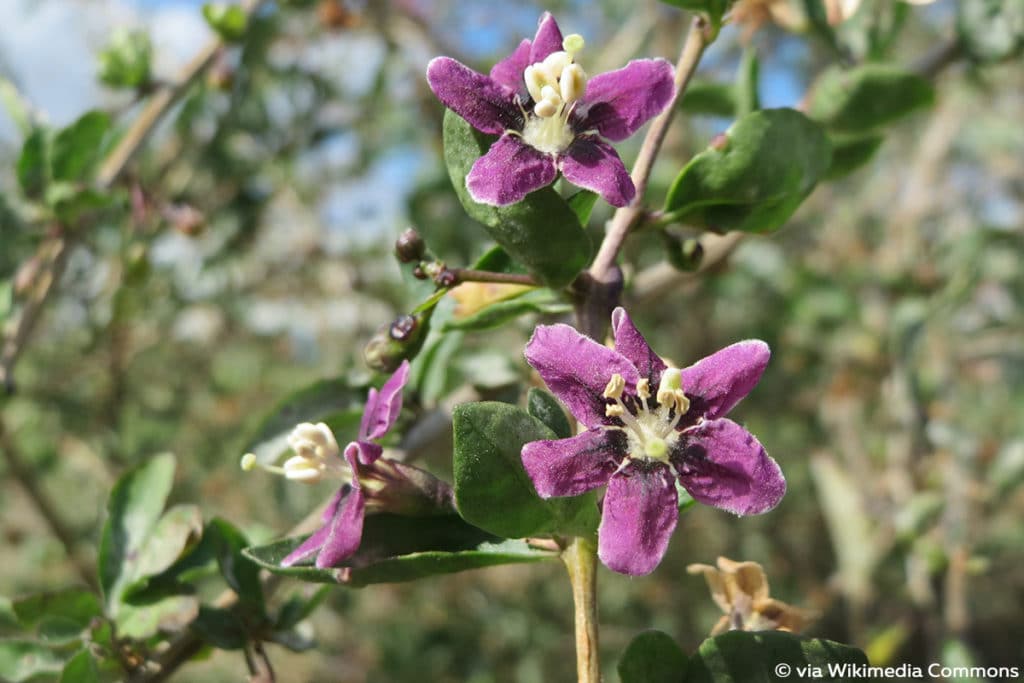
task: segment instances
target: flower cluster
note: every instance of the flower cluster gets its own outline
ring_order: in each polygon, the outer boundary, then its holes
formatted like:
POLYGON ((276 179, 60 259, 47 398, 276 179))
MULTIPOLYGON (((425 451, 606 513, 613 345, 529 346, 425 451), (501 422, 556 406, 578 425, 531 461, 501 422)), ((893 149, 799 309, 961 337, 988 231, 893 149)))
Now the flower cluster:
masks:
POLYGON ((736 343, 684 369, 671 368, 652 351, 623 308, 617 308, 611 317, 616 348, 607 348, 566 325, 539 326, 525 349, 527 360, 586 430, 571 438, 527 443, 522 450, 522 462, 541 497, 574 496, 607 485, 599 534, 599 557, 611 570, 632 575, 648 574, 660 563, 678 519, 677 481, 697 501, 742 515, 762 513, 776 506, 787 488, 782 473, 757 440, 740 425, 724 417, 758 382, 771 354, 765 342, 752 340, 736 343))
POLYGON ((599 194, 613 206, 627 206, 635 196, 636 189, 620 157, 606 141, 623 141, 665 108, 675 94, 672 65, 663 60, 634 60, 622 69, 589 77, 576 59, 585 42, 578 34, 563 37, 554 18, 545 12, 533 41, 524 39, 514 53, 494 66, 487 77, 448 57, 434 58, 427 67, 427 79, 434 93, 448 107, 481 132, 501 136, 473 166, 465 181, 472 199, 480 203, 501 206, 521 201, 527 194, 553 183, 560 171, 569 182, 599 194))

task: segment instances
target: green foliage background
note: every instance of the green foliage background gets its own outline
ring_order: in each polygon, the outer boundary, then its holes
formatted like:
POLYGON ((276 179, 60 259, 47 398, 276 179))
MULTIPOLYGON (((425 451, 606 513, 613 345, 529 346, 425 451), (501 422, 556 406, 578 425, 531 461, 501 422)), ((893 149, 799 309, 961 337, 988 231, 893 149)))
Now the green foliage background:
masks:
MULTIPOLYGON (((885 128, 885 141, 869 163, 841 179, 820 185, 778 234, 745 238, 730 257, 707 273, 683 274, 664 262, 664 242, 651 230, 628 243, 626 305, 657 351, 683 365, 741 338, 762 337, 773 349, 773 361, 759 386, 734 413, 780 463, 790 483, 785 501, 771 514, 742 520, 700 505, 683 515, 665 562, 644 580, 601 572, 602 660, 611 681, 616 660, 637 632, 658 627, 691 653, 719 616, 700 579, 686 575, 684 566, 723 555, 764 564, 777 598, 821 612, 810 633, 861 647, 875 664, 940 661, 954 651, 980 664, 1024 666, 1020 645, 1024 550, 1024 354, 1024 179, 1020 60, 981 65, 961 58, 938 75, 935 101, 885 128)), ((237 463, 264 416, 284 396, 318 379, 340 377, 360 395, 373 379, 360 352, 377 327, 412 309, 432 290, 396 264, 390 243, 408 223, 418 227, 433 252, 451 264, 470 265, 488 248, 488 234, 465 215, 448 181, 441 150, 442 109, 427 88, 422 71, 429 56, 450 53, 484 69, 530 31, 540 7, 512 10, 491 50, 460 43, 460 31, 474 30, 457 2, 438 2, 422 14, 397 3, 369 3, 335 27, 317 7, 282 8, 255 19, 247 39, 196 85, 103 206, 81 205, 69 267, 17 370, 17 393, 1 399, 5 432, 72 530, 80 562, 95 561, 107 494, 121 472, 164 451, 177 454, 178 468, 170 503, 198 503, 204 519, 228 518, 254 541, 268 541, 291 528, 331 492, 240 471, 237 463), (421 156, 411 192, 371 195, 396 207, 367 206, 334 223, 323 205, 334 187, 364 178, 398 145, 421 156), (369 88, 352 90, 340 75, 354 63, 372 71, 369 88), (380 52, 372 66, 355 60, 356 44, 380 52), (338 135, 359 141, 347 158, 338 159, 338 135), (192 209, 205 216, 201 230, 188 220, 192 209)), ((332 590, 310 620, 318 648, 300 654, 269 646, 283 681, 508 681, 571 680, 572 604, 561 565, 542 563, 501 567, 403 584, 332 590)), ((451 479, 451 407, 467 400, 525 401, 531 379, 520 350, 538 318, 532 314, 492 331, 432 336, 416 363, 401 445, 417 463, 451 479)), ((79 583, 74 566, 7 468, 0 493, 1 593, 12 596, 79 583)), ((563 26, 588 34, 588 56, 673 55, 685 27, 683 15, 662 5, 607 1, 551 3, 563 26)), ((39 242, 67 213, 39 214, 17 182, 20 143, 0 150, 0 322, 39 242)), ((856 55, 911 66, 953 33, 953 2, 911 12, 897 40, 864 48, 874 27, 854 18, 839 34, 856 55)), ((751 39, 760 56, 762 96, 780 97, 775 78, 806 85, 837 57, 826 41, 768 26, 751 39)), ((677 120, 654 174, 649 197, 663 198, 682 166, 732 119, 695 114, 677 120)), ((699 77, 731 85, 743 48, 740 32, 727 26, 699 77)), ((185 680, 223 680, 243 670, 237 654, 220 652, 188 669, 185 680)), ((58 168, 71 183, 92 160, 66 158, 58 168)), ((589 224, 595 243, 610 212, 599 204, 589 224)), ((869 10, 888 18, 899 3, 876 0, 869 10)), ((120 126, 136 111, 129 103, 115 108, 120 126)), ((290 583, 281 595, 314 590, 290 583)))

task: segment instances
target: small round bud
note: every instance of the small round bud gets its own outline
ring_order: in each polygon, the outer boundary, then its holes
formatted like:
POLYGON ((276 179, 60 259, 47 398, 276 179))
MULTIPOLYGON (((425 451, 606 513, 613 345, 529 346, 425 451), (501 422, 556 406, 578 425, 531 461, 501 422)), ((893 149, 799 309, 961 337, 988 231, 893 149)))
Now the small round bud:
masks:
POLYGON ((413 271, 413 276, 418 279, 423 280, 427 279, 428 276, 424 269, 421 265, 417 265, 413 271))
POLYGON ((719 133, 713 137, 709 144, 709 147, 717 151, 723 151, 728 147, 729 139, 727 135, 723 133, 719 133))
POLYGON ((390 324, 383 327, 377 332, 364 349, 364 357, 369 367, 382 372, 394 372, 404 359, 412 359, 420 351, 429 331, 429 323, 433 308, 416 315, 402 315, 390 324))
POLYGON ((436 284, 441 287, 450 288, 458 284, 458 277, 455 272, 448 269, 445 269, 438 274, 434 279, 436 284))
POLYGON ((256 468, 257 464, 257 456, 253 453, 246 453, 241 459, 240 465, 242 470, 248 472, 256 468))
POLYGON ((395 252, 399 261, 403 263, 411 263, 423 259, 426 251, 426 247, 422 238, 416 230, 410 227, 405 230, 397 239, 395 243, 395 252))

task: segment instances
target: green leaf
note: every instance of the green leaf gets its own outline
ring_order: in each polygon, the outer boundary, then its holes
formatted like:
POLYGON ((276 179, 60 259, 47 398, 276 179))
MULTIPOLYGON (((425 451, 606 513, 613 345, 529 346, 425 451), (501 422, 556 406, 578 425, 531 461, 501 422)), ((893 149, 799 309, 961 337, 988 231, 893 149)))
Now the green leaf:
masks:
POLYGON ((568 438, 572 436, 572 428, 561 405, 553 395, 542 389, 534 387, 529 390, 527 400, 527 410, 530 415, 539 420, 560 438, 568 438))
POLYGON ((665 3, 683 9, 701 13, 707 16, 710 20, 713 26, 719 26, 723 16, 734 0, 661 0, 665 3))
POLYGON ((494 246, 482 255, 476 262, 472 268, 492 272, 500 272, 504 273, 523 272, 517 269, 516 264, 504 249, 499 246, 494 246))
POLYGON ((59 680, 62 683, 101 683, 100 671, 94 658, 88 649, 83 649, 73 656, 64 667, 59 680))
POLYGON ((852 680, 852 674, 837 674, 828 667, 865 666, 869 663, 863 652, 853 647, 827 640, 806 638, 790 633, 778 631, 752 632, 732 631, 704 641, 690 661, 686 683, 785 683, 792 680, 816 680, 825 681, 852 680))
POLYGON ((190 546, 195 544, 201 536, 203 528, 202 518, 199 508, 194 505, 180 505, 171 508, 160 518, 142 545, 137 557, 134 578, 146 577, 158 574, 174 564, 190 546))
POLYGON ((294 628, 302 621, 308 618, 327 596, 329 588, 325 586, 318 589, 308 596, 303 592, 292 595, 281 607, 274 622, 274 628, 283 631, 294 628))
POLYGON ((214 535, 217 540, 216 552, 217 561, 222 575, 230 588, 239 596, 240 604, 252 613, 262 617, 265 607, 262 586, 259 577, 259 567, 245 556, 243 551, 249 544, 244 535, 230 523, 221 519, 216 519, 211 522, 210 528, 215 531, 214 535))
POLYGON ((140 31, 130 31, 123 28, 115 30, 109 42, 99 54, 99 79, 107 85, 116 88, 136 89, 149 83, 152 53, 152 44, 147 33, 140 31))
POLYGON ((957 4, 958 9, 957 30, 962 44, 970 55, 979 61, 999 61, 1008 59, 1020 54, 1024 47, 1024 3, 1019 0, 960 0, 957 4))
MULTIPOLYGON (((240 453, 253 452, 260 463, 268 464, 276 461, 287 448, 287 436, 294 427, 303 422, 319 422, 333 415, 353 409, 361 411, 365 394, 354 389, 341 379, 329 379, 318 381, 291 394, 274 406, 245 440, 240 453)), ((336 435, 343 442, 342 435, 336 435)))
POLYGON ((50 157, 50 169, 53 180, 74 182, 87 180, 100 157, 103 150, 103 141, 111 126, 111 119, 107 113, 95 110, 86 113, 72 124, 58 132, 53 141, 50 157))
POLYGON ((747 47, 743 53, 737 74, 735 87, 735 100, 736 104, 735 113, 736 117, 741 117, 761 109, 758 91, 759 75, 759 61, 754 47, 747 47))
POLYGON ((7 683, 20 683, 32 680, 44 680, 38 677, 47 676, 46 680, 52 680, 55 675, 60 673, 64 665, 63 660, 57 652, 42 644, 20 640, 0 640, 0 681, 7 683))
POLYGON ((341 568, 317 569, 311 565, 283 567, 279 564, 305 537, 287 539, 267 545, 245 549, 245 555, 270 572, 318 583, 338 583, 353 587, 379 583, 404 582, 432 576, 503 564, 534 562, 557 557, 552 553, 532 548, 522 541, 504 541, 468 524, 456 515, 417 518, 386 514, 368 516, 365 520, 362 540, 359 551, 341 568))
POLYGON ((49 177, 49 143, 47 131, 41 128, 34 128, 24 141, 16 167, 17 176, 21 188, 26 197, 33 199, 41 198, 49 177))
POLYGON ((632 640, 619 662, 617 669, 622 683, 681 683, 685 679, 687 668, 687 657, 669 635, 657 630, 651 630, 640 634, 632 640))
POLYGON ((226 650, 238 650, 245 647, 250 638, 241 619, 230 610, 211 607, 201 606, 197 618, 190 624, 190 629, 194 632, 205 642, 219 649, 226 650))
POLYGON ((669 190, 665 208, 679 221, 718 231, 738 230, 750 232, 769 232, 781 227, 815 186, 828 168, 831 154, 828 139, 819 126, 797 111, 790 109, 766 109, 744 116, 736 122, 706 150, 695 156, 680 173, 669 190))
POLYGON ((114 193, 100 191, 88 186, 83 187, 81 183, 74 183, 62 181, 52 183, 46 188, 45 197, 45 203, 50 206, 60 222, 66 225, 75 225, 86 217, 111 208, 117 204, 119 198, 114 193))
POLYGON ((13 286, 10 280, 5 279, 0 281, 0 328, 1 328, 13 309, 13 286))
POLYGON ((92 592, 83 588, 67 588, 61 590, 31 595, 12 601, 12 608, 21 626, 27 629, 32 629, 40 640, 53 644, 62 644, 76 640, 89 626, 93 618, 101 615, 102 611, 98 597, 92 592))
POLYGON ((567 203, 576 215, 581 226, 586 227, 588 223, 593 209, 598 198, 597 194, 588 190, 582 190, 575 193, 567 199, 567 203))
POLYGON ((866 133, 900 118, 920 108, 930 106, 934 100, 934 89, 930 82, 918 75, 887 64, 869 63, 850 70, 843 70, 837 67, 825 71, 812 86, 808 115, 834 132, 853 134, 866 133))
POLYGON ((736 110, 736 88, 734 84, 729 84, 705 81, 692 81, 679 101, 679 106, 685 112, 692 115, 704 115, 725 118, 734 118, 736 110))
POLYGON ((232 42, 240 40, 245 34, 248 22, 247 16, 239 5, 219 3, 205 3, 202 9, 202 13, 209 26, 225 41, 232 42))
POLYGON ((488 149, 490 140, 452 111, 446 110, 443 135, 445 158, 451 180, 457 195, 469 215, 484 225, 491 237, 544 284, 556 288, 567 286, 587 264, 591 251, 590 241, 572 208, 550 186, 531 193, 520 203, 501 207, 478 204, 471 199, 465 185, 465 179, 472 166, 488 149))
POLYGON ((121 603, 118 607, 116 619, 118 637, 143 639, 151 637, 160 631, 178 631, 188 626, 197 617, 199 610, 199 600, 193 596, 168 596, 150 603, 136 604, 121 603))
POLYGON ((534 441, 555 439, 558 435, 533 416, 513 405, 495 402, 459 404, 453 414, 454 454, 454 486, 458 510, 467 521, 497 535, 513 538, 520 538, 542 533, 555 533, 585 535, 595 532, 599 521, 595 492, 572 498, 540 499, 523 467, 520 454, 524 444, 534 441))
POLYGON ((115 615, 125 587, 136 577, 140 551, 159 519, 172 485, 175 468, 175 458, 168 453, 153 457, 126 472, 114 486, 107 503, 107 516, 100 541, 98 562, 99 576, 109 613, 115 615))
POLYGON ((571 306, 565 302, 553 291, 549 289, 526 290, 515 296, 498 301, 464 318, 451 320, 444 324, 443 331, 457 330, 474 331, 494 329, 528 313, 564 313, 571 310, 571 306))
POLYGON ((884 141, 884 135, 850 136, 831 136, 832 148, 832 161, 824 179, 835 180, 844 177, 871 161, 874 156, 884 141))

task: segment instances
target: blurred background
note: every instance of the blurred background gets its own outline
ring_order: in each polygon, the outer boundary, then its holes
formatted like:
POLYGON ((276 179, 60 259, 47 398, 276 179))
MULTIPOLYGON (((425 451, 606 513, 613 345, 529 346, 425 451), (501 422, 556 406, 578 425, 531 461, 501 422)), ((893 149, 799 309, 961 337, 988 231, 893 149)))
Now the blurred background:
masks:
MULTIPOLYGON (((449 54, 483 71, 534 32, 539 13, 552 10, 564 30, 585 35, 588 73, 607 71, 638 55, 675 59, 687 26, 685 14, 655 1, 593 0, 506 3, 436 0, 312 1, 267 6, 244 47, 223 51, 167 119, 118 185, 126 210, 94 222, 70 252, 62 280, 16 370, 17 392, 3 402, 3 431, 73 534, 77 562, 91 562, 108 491, 119 472, 157 452, 174 452, 180 463, 173 501, 196 502, 265 541, 288 530, 331 492, 241 472, 237 462, 259 421, 284 396, 318 378, 341 377, 362 388, 374 380, 361 351, 376 329, 417 305, 432 289, 397 264, 391 246, 403 228, 416 225, 434 253, 452 265, 469 265, 488 248, 487 235, 464 214, 450 186, 439 146, 442 108, 425 85, 425 65, 434 55, 449 54)), ((772 345, 773 361, 757 389, 733 412, 780 463, 790 483, 784 502, 767 516, 741 519, 702 505, 684 514, 664 564, 648 579, 601 572, 602 658, 610 681, 618 654, 640 629, 661 628, 691 652, 719 618, 702 579, 685 574, 685 565, 726 556, 763 564, 778 598, 821 614, 808 633, 864 647, 873 663, 1023 665, 1024 516, 1024 220, 1024 71, 1019 60, 980 67, 954 55, 934 68, 937 102, 893 127, 871 162, 845 178, 819 186, 783 231, 771 237, 750 236, 705 273, 681 274, 664 263, 662 241, 642 233, 626 247, 626 304, 656 350, 684 365, 736 340, 757 336, 772 345)), ((499 567, 409 584, 333 590, 311 620, 320 647, 302 654, 269 651, 284 681, 569 681, 574 672, 571 598, 561 565, 499 567)), ((99 106, 126 126, 141 110, 136 92, 101 83, 99 54, 119 30, 149 37, 154 82, 171 81, 213 36, 195 0, 2 0, 0 9, 0 71, 38 118, 60 127, 99 106)), ((479 398, 522 399, 529 373, 520 351, 538 318, 527 316, 495 331, 431 337, 416 363, 403 448, 423 467, 450 474, 448 411, 454 402, 479 398)), ((745 48, 760 58, 761 106, 796 106, 822 68, 842 57, 811 32, 797 33, 768 1, 746 1, 743 23, 726 28, 697 73, 701 81, 732 83, 745 48)), ((0 594, 13 595, 80 582, 75 565, 7 464, 0 492, 0 594)), ((32 257, 48 228, 22 207, 14 171, 24 137, 13 118, 0 109, 0 323, 39 265, 32 257)), ((894 12, 910 11, 886 56, 901 66, 919 64, 954 36, 955 1, 897 9, 895 0, 866 0, 857 15, 835 28, 851 56, 862 59, 869 33, 894 12)), ((731 120, 684 109, 655 169, 649 196, 656 205, 681 166, 731 120)), ((181 681, 239 680, 240 658, 223 652, 178 674, 181 681)), ((596 238, 611 212, 598 206, 590 223, 596 238)), ((619 148, 628 164, 636 155, 635 141, 619 148)))

